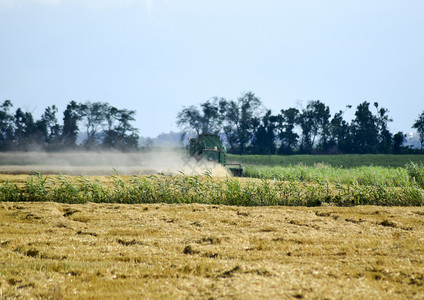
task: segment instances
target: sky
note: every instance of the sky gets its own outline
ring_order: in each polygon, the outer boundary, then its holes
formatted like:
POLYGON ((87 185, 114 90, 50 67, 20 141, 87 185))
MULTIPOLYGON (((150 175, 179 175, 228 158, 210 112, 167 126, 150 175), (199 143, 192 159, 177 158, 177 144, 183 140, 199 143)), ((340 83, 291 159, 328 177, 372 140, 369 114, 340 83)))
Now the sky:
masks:
POLYGON ((115 107, 136 110, 136 121, 134 125, 140 129, 140 135, 154 137, 163 132, 178 131, 176 115, 184 107, 199 104, 215 96, 236 100, 244 92, 251 91, 260 98, 265 107, 277 113, 282 109, 305 106, 309 100, 320 100, 328 106, 333 114, 349 105, 354 107, 345 113, 346 119, 353 117, 356 106, 364 101, 375 102, 388 109, 393 121, 389 126, 392 131, 410 132, 413 122, 424 109, 424 0, 360 0, 119 0, 0 0, 0 102, 10 99, 14 105, 14 110, 20 107, 39 117, 47 106, 57 105, 61 122, 63 110, 72 99, 78 102, 95 101, 107 102, 115 107))

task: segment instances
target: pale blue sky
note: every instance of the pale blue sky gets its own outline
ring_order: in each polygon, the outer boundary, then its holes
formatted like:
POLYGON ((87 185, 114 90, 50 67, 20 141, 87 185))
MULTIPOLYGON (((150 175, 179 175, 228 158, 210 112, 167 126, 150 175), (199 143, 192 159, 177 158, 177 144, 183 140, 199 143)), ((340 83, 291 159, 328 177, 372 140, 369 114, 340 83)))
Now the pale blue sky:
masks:
POLYGON ((214 96, 236 99, 244 91, 252 91, 259 96, 266 107, 276 112, 282 108, 295 107, 300 103, 318 99, 330 106, 332 114, 350 104, 354 106, 346 117, 351 116, 358 104, 364 101, 377 102, 389 109, 394 121, 390 126, 393 131, 412 131, 411 124, 424 109, 424 1, 361 0, 347 1, 279 0, 124 0, 0 0, 0 102, 10 98, 16 107, 21 107, 39 116, 46 106, 56 104, 60 110, 60 119, 68 101, 105 101, 119 108, 133 109, 137 111, 137 125, 142 136, 155 136, 162 132, 177 131, 175 116, 182 107, 200 103, 214 96))

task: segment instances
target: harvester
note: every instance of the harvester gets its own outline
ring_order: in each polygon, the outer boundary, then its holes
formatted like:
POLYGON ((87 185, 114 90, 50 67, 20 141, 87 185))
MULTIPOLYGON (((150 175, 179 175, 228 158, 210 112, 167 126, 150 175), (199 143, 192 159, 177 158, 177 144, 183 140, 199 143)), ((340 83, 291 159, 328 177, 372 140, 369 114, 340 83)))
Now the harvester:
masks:
POLYGON ((198 162, 202 160, 218 163, 224 166, 231 172, 233 176, 243 176, 243 169, 241 164, 228 164, 226 161, 226 148, 222 144, 221 140, 219 136, 215 134, 201 134, 196 138, 191 138, 189 145, 189 152, 190 156, 194 157, 198 162))

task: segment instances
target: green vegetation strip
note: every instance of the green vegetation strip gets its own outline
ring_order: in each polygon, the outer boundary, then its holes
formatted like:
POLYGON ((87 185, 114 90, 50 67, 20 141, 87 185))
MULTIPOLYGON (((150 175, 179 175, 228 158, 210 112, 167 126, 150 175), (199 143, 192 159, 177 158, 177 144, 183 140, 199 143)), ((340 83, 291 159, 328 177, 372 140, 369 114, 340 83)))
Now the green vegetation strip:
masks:
POLYGON ((365 166, 377 166, 395 168, 402 167, 411 162, 417 164, 424 163, 424 155, 420 154, 414 155, 399 155, 377 154, 359 154, 337 155, 290 155, 286 156, 280 155, 233 155, 229 154, 227 160, 230 162, 237 162, 244 165, 267 166, 280 166, 285 167, 301 165, 308 166, 314 166, 318 164, 322 164, 334 167, 345 168, 351 168, 365 166))
POLYGON ((310 183, 294 180, 272 179, 242 179, 231 178, 219 179, 208 176, 151 176, 147 177, 135 176, 131 177, 111 176, 111 184, 102 183, 99 179, 90 179, 86 177, 54 176, 48 177, 40 175, 28 176, 24 184, 19 185, 7 180, 0 185, 0 201, 52 201, 64 203, 81 203, 92 202, 125 203, 129 204, 142 203, 194 203, 248 206, 282 205, 289 206, 319 206, 325 204, 340 206, 365 205, 408 206, 424 206, 423 174, 424 166, 412 165, 408 174, 418 176, 406 181, 400 186, 390 186, 378 183, 374 185, 363 185, 359 182, 354 180, 344 183, 319 180, 310 183))
POLYGON ((314 167, 306 166, 295 166, 283 167, 277 166, 273 167, 261 166, 246 166, 244 173, 245 177, 257 178, 276 179, 285 181, 322 182, 327 182, 347 184, 357 184, 369 186, 377 185, 381 185, 393 187, 399 187, 411 184, 415 179, 410 176, 407 168, 364 167, 359 167, 350 169, 346 169, 331 167, 327 165, 318 165, 314 167))

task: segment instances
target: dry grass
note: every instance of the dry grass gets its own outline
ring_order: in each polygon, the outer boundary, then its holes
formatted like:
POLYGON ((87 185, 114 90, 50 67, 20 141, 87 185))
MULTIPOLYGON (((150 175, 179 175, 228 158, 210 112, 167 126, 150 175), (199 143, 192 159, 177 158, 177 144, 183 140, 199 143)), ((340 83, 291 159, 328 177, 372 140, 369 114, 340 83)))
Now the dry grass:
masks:
POLYGON ((253 298, 382 299, 422 299, 424 295, 424 208, 411 208, 366 206, 345 208, 335 207, 303 208, 275 207, 241 207, 192 204, 178 205, 161 204, 139 205, 105 204, 13 203, 0 203, 0 298, 49 298, 53 299, 86 298, 161 298, 178 299, 253 298))

